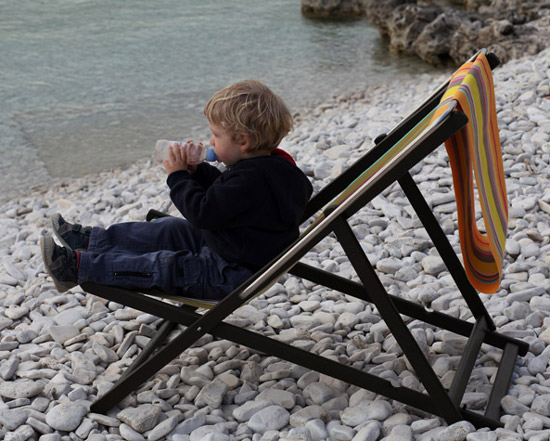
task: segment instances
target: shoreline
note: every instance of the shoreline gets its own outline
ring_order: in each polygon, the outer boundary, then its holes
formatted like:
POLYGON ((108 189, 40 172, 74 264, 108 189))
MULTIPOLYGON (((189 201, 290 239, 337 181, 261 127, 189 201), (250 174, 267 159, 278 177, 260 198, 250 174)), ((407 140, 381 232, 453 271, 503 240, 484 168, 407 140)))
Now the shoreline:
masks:
MULTIPOLYGON (((84 294, 79 287, 60 295, 44 272, 38 243, 41 235, 49 232, 48 217, 59 210, 67 220, 105 227, 116 222, 143 220, 148 208, 168 210, 169 202, 164 170, 144 160, 125 168, 77 178, 64 178, 1 205, 0 224, 0 378, 0 437, 15 433, 44 441, 69 441, 70 436, 93 441, 157 439, 176 441, 264 441, 336 439, 350 441, 378 440, 386 436, 413 441, 443 441, 467 432, 469 441, 509 439, 543 439, 550 426, 550 270, 550 48, 536 55, 508 62, 494 71, 498 115, 510 209, 505 275, 499 293, 481 296, 500 331, 528 342, 532 351, 520 360, 509 392, 502 403, 504 428, 493 431, 477 430, 464 421, 448 427, 441 419, 331 379, 227 342, 202 338, 202 345, 189 349, 123 402, 123 407, 104 416, 88 413, 88 406, 97 395, 106 391, 155 329, 157 318, 84 294), (139 408, 149 421, 144 427, 130 408, 139 408)), ((420 384, 370 305, 290 276, 231 316, 230 321, 251 329, 258 329, 326 356, 339 356, 358 369, 373 369, 398 382, 420 389, 420 384)), ((405 82, 345 94, 298 115, 295 128, 282 143, 313 182, 316 192, 368 150, 376 136, 387 132, 448 77, 424 74, 405 82)), ((396 187, 391 187, 358 214, 353 228, 387 288, 435 310, 461 317, 465 312, 447 272, 434 261, 434 247, 428 243, 396 187)), ((458 245, 450 173, 445 150, 440 147, 411 172, 454 244, 458 245)), ((418 329, 414 336, 428 348, 444 381, 451 381, 463 340, 431 329, 418 329)), ((346 278, 354 274, 333 238, 328 238, 307 254, 306 259, 346 278)), ((495 354, 482 349, 483 354, 474 369, 476 376, 464 400, 470 406, 483 406, 495 354)))

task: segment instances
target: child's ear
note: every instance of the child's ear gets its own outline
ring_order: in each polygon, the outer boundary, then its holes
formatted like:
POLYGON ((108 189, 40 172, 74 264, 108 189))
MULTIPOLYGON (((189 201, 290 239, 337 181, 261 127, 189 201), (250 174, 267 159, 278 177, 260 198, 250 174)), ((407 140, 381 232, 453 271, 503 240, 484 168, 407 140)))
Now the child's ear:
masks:
POLYGON ((241 152, 246 153, 250 145, 250 139, 248 135, 246 134, 239 134, 237 138, 236 142, 240 147, 241 152))

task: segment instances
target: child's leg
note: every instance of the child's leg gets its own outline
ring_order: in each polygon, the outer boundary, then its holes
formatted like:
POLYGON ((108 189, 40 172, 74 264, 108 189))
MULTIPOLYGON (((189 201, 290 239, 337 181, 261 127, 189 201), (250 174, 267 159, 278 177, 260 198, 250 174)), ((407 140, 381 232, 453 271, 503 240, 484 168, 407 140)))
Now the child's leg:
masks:
POLYGON ((239 265, 229 263, 205 247, 198 254, 191 251, 173 251, 165 250, 137 255, 137 254, 112 253, 96 254, 85 251, 81 253, 78 275, 78 283, 90 282, 123 287, 131 289, 148 289, 157 288, 169 294, 204 299, 220 300, 248 278, 253 272, 239 265))
POLYGON ((138 254, 153 252, 161 250, 177 251, 184 250, 198 252, 203 245, 202 232, 193 226, 185 219, 173 217, 166 217, 150 222, 130 222, 111 225, 106 229, 94 227, 91 233, 87 251, 94 254, 111 253, 138 254))

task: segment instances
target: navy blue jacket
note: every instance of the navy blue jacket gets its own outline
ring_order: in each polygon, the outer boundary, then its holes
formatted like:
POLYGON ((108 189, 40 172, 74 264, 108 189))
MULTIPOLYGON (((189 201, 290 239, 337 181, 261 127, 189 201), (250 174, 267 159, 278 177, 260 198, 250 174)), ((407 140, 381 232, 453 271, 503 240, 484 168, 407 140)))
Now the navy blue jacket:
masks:
POLYGON ((196 173, 190 174, 185 171, 176 171, 169 175, 167 181, 173 203, 190 223, 203 230, 205 242, 211 249, 229 261, 238 263, 251 269, 258 269, 267 263, 296 239, 299 234, 299 222, 306 204, 312 193, 312 185, 302 171, 289 160, 281 156, 270 155, 241 160, 222 173, 217 168, 205 163, 198 165, 196 173))

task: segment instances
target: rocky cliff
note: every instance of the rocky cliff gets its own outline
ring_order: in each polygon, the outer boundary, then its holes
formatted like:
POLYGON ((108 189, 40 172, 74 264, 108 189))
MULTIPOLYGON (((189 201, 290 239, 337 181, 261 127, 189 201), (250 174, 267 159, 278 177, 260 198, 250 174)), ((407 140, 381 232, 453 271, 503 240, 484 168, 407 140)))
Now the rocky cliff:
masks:
POLYGON ((302 0, 302 11, 304 15, 318 17, 365 17, 380 30, 381 34, 389 39, 390 49, 397 52, 417 55, 433 65, 449 60, 457 64, 462 62, 480 48, 484 47, 497 54, 502 61, 528 54, 535 54, 550 45, 550 0, 459 0, 449 1, 401 0, 302 0))

